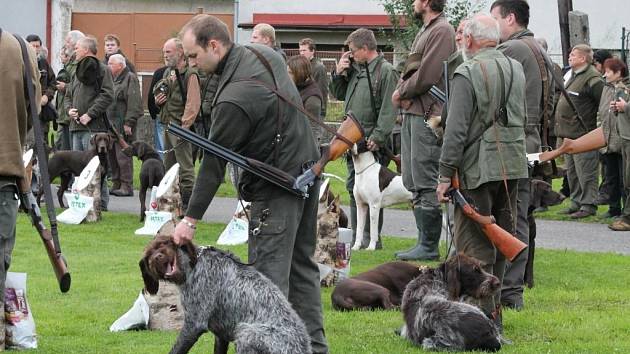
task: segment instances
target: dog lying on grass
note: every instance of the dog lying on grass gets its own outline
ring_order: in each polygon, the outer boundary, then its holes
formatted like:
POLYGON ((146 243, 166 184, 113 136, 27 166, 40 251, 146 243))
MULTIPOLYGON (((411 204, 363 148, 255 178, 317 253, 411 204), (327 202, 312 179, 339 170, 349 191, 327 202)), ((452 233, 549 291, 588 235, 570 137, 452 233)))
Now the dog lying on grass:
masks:
POLYGON ((141 160, 142 164, 139 177, 140 177, 140 184, 139 197, 141 210, 140 211, 140 221, 143 222, 145 218, 146 204, 146 192, 154 186, 158 186, 165 174, 165 167, 156 150, 147 143, 140 141, 136 141, 131 144, 131 154, 141 160))
POLYGON ((475 350, 496 351, 501 348, 499 333, 493 322, 478 307, 459 301, 461 296, 466 296, 479 299, 491 296, 499 289, 500 285, 498 278, 484 271, 479 260, 458 253, 436 268, 422 267, 419 275, 408 284, 404 293, 401 307, 405 323, 401 335, 408 338, 412 343, 426 350, 453 351, 470 351, 475 350))
POLYGON ((405 262, 398 261, 383 264, 366 272, 362 273, 350 278, 341 281, 334 290, 331 296, 333 308, 337 310, 376 309, 376 308, 391 309, 400 306, 404 290, 408 283, 420 273, 418 266, 405 262))
POLYGON ((240 262, 236 256, 211 247, 197 247, 192 244, 178 246, 167 236, 158 236, 146 247, 140 266, 146 290, 151 294, 157 293, 160 280, 165 280, 176 284, 180 288, 182 304, 185 312, 184 325, 170 353, 187 353, 203 333, 210 331, 215 335, 215 353, 227 353, 230 340, 235 342, 236 353, 311 353, 310 337, 303 322, 277 287, 267 278, 250 266, 240 262))

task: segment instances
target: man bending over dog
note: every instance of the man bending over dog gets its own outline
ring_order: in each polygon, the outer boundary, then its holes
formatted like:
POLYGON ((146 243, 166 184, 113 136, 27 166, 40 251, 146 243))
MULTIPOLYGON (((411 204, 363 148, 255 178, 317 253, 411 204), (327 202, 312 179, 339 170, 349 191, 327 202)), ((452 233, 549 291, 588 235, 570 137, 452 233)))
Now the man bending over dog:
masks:
MULTIPOLYGON (((449 200, 446 194, 451 185, 451 178, 458 174, 462 193, 481 215, 493 215, 498 225, 513 234, 515 230, 517 179, 527 177, 527 164, 525 150, 525 78, 521 64, 495 49, 499 41, 499 30, 497 22, 491 17, 484 15, 476 15, 465 25, 463 53, 465 62, 459 66, 452 81, 451 95, 439 168, 440 173, 437 197, 441 203, 449 200)), ((463 214, 462 209, 458 207, 455 211, 455 232, 454 241, 457 251, 478 259, 485 264, 484 270, 496 276, 502 281, 505 265, 505 259, 482 232, 478 224, 463 214)), ((500 292, 481 303, 482 310, 501 328, 500 292)))
MULTIPOLYGON (((199 69, 219 76, 219 83, 214 101, 209 139, 244 156, 268 163, 294 176, 301 174, 305 163, 317 160, 319 155, 307 118, 299 113, 295 105, 301 106, 301 99, 287 72, 286 65, 280 55, 267 46, 255 44, 245 47, 232 42, 226 25, 211 15, 197 15, 182 28, 181 35, 188 58, 195 58, 199 69), (286 102, 271 90, 276 89, 291 102, 286 102)), ((312 343, 313 353, 327 353, 328 349, 324 334, 318 268, 311 258, 315 249, 319 182, 309 189, 309 198, 301 199, 245 171, 239 179, 238 191, 241 197, 252 202, 249 245, 249 262, 277 285, 306 324, 312 343)), ((177 226, 173 236, 175 243, 183 244, 193 239, 196 224, 208 207, 224 177, 226 161, 210 154, 204 155, 185 217, 177 226)))
MULTIPOLYGON (((398 74, 390 63, 381 55, 377 51, 377 42, 372 31, 364 28, 360 28, 349 35, 346 42, 350 50, 343 54, 332 76, 330 87, 332 94, 338 99, 344 101, 344 112, 353 111, 366 133, 367 145, 368 149, 378 154, 377 160, 386 167, 390 159, 382 150, 387 147, 395 122, 395 110, 389 97, 393 94, 398 78, 398 74)), ((355 179, 355 172, 352 158, 349 154, 347 160, 348 176, 346 185, 350 198, 351 222, 353 233, 353 244, 356 237, 361 237, 362 242, 362 248, 367 248, 369 239, 369 226, 365 227, 364 235, 356 235, 357 217, 357 209, 353 191, 355 179)), ((379 216, 379 237, 376 248, 382 248, 380 233, 383 221, 383 212, 381 208, 379 216)))

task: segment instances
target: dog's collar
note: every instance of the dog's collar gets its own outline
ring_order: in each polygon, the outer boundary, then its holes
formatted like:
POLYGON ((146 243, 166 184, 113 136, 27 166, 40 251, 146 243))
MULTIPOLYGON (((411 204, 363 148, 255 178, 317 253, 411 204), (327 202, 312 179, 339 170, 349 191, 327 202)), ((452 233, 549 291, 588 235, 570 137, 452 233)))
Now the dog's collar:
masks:
POLYGON ((375 161, 360 171, 359 172, 355 171, 355 175, 359 175, 366 171, 367 170, 372 166, 378 163, 378 162, 375 158, 375 161))

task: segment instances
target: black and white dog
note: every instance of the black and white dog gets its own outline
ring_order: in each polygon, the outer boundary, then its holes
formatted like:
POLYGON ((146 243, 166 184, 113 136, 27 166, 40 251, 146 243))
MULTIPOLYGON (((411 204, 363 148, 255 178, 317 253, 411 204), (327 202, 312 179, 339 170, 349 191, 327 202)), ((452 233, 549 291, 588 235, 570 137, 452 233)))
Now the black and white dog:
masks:
POLYGON ((180 288, 182 304, 185 312, 184 325, 170 353, 187 353, 203 333, 210 331, 215 334, 215 353, 227 353, 229 341, 235 342, 236 353, 311 353, 310 337, 302 320, 293 309, 279 289, 267 278, 250 266, 242 263, 233 255, 211 247, 196 247, 191 244, 179 247, 167 236, 157 236, 147 247, 140 263, 145 289, 152 294, 157 293, 160 279, 175 283, 180 288))
MULTIPOLYGON (((354 166, 355 178, 353 193, 356 202, 357 212, 357 226, 356 235, 363 235, 368 208, 370 213, 370 241, 367 250, 375 250, 378 239, 378 221, 381 208, 395 204, 411 201, 413 196, 404 186, 401 177, 378 162, 373 153, 366 148, 365 139, 354 145, 351 151, 354 166)), ((356 237, 352 250, 360 249, 362 241, 362 237, 356 237)))
POLYGON ((478 307, 459 301, 461 297, 469 297, 479 299, 491 296, 499 289, 500 285, 498 278, 484 271, 479 260, 458 253, 436 268, 422 267, 418 276, 408 284, 404 293, 401 307, 405 323, 401 335, 408 338, 412 343, 427 350, 468 351, 475 350, 496 351, 501 348, 499 333, 493 322, 478 307))

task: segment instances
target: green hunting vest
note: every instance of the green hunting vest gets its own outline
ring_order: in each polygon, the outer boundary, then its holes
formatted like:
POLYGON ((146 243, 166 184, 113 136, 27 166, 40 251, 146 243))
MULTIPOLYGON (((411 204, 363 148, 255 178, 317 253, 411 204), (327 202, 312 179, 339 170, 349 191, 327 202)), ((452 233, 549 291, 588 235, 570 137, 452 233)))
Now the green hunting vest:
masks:
MULTIPOLYGON (((161 109, 160 117, 161 123, 166 124, 173 121, 181 125, 181 119, 184 112, 186 102, 178 81, 175 68, 168 67, 164 72, 163 78, 168 84, 168 90, 167 99, 161 109)), ((178 73, 181 80, 181 86, 185 91, 187 88, 189 78, 193 75, 198 75, 196 69, 186 66, 183 70, 178 73)))
POLYGON ((578 73, 568 80, 565 86, 583 121, 586 126, 586 131, 579 121, 576 113, 571 107, 562 94, 556 106, 556 113, 555 132, 558 137, 575 139, 583 135, 596 128, 597 124, 597 113, 599 106, 600 97, 593 97, 591 88, 599 83, 603 88, 604 84, 601 78, 601 73, 596 70, 594 66, 590 65, 584 70, 578 73))
POLYGON ((455 73, 465 77, 472 85, 475 97, 475 111, 469 129, 469 136, 474 138, 464 150, 462 161, 459 171, 462 188, 467 189, 474 189, 487 182, 524 178, 528 177, 525 144, 525 124, 526 120, 525 99, 525 78, 521 64, 493 48, 480 50, 475 56, 458 67, 455 73), (499 66, 503 74, 503 89, 507 119, 495 120, 495 112, 501 105, 501 83, 499 66))

